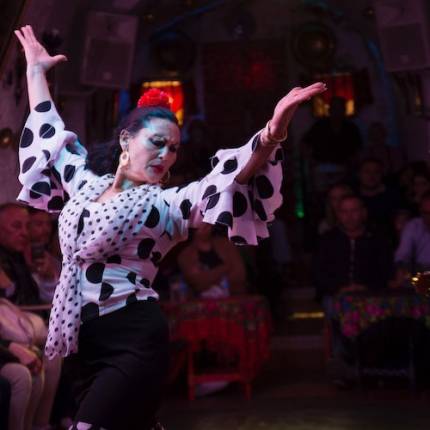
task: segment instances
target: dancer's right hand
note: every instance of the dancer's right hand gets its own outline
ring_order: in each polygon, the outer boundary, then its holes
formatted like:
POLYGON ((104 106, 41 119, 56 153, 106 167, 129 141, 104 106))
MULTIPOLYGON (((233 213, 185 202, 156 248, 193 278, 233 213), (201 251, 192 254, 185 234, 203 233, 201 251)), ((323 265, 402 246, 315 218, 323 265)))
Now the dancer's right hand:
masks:
POLYGON ((67 60, 66 56, 62 55, 51 56, 35 37, 32 27, 29 25, 23 27, 19 30, 15 30, 15 34, 19 40, 24 50, 27 63, 27 71, 39 71, 46 72, 52 67, 59 63, 67 60))

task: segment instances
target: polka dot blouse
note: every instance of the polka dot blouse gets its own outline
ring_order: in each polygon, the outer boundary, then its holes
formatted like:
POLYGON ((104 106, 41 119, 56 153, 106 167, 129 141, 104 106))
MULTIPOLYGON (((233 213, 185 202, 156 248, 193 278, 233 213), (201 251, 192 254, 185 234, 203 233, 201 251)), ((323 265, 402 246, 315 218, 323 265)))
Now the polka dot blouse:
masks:
POLYGON ((24 187, 17 198, 34 207, 52 212, 61 211, 59 218, 59 234, 63 260, 61 276, 55 292, 50 320, 46 352, 49 357, 59 354, 64 356, 77 351, 77 341, 80 324, 138 301, 158 296, 151 286, 161 260, 174 245, 187 238, 189 228, 197 228, 202 222, 226 225, 229 238, 236 244, 257 244, 259 239, 268 236, 267 222, 273 219, 273 212, 281 203, 280 189, 282 178, 282 149, 277 147, 270 159, 248 184, 242 185, 235 181, 235 177, 246 164, 259 142, 259 133, 241 148, 219 150, 212 160, 213 170, 202 179, 184 186, 164 189, 156 185, 142 185, 121 192, 108 201, 98 204, 97 199, 113 182, 114 176, 110 174, 99 177, 86 168, 86 149, 80 144, 75 134, 64 129, 64 125, 51 101, 38 104, 28 118, 20 140, 20 181, 24 187))

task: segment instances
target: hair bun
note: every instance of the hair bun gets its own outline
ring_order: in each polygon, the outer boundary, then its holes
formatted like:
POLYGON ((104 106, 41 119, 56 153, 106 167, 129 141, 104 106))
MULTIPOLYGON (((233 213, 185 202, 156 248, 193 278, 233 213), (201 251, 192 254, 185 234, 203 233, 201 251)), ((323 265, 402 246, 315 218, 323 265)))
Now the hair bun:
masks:
POLYGON ((163 107, 171 110, 171 106, 168 94, 156 88, 152 88, 143 93, 143 95, 139 99, 137 103, 137 107, 141 108, 148 107, 163 107))

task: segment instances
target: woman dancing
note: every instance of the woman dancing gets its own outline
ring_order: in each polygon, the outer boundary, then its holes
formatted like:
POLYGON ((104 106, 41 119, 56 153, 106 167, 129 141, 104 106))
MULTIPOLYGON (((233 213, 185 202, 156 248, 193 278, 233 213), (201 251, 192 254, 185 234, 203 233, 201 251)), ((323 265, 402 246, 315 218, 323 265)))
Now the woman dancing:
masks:
POLYGON ((187 238, 188 230, 204 223, 226 225, 230 239, 235 243, 256 245, 258 239, 268 236, 266 223, 273 218, 273 212, 281 203, 280 187, 282 175, 280 143, 286 139, 288 125, 299 104, 326 89, 324 83, 317 83, 305 88, 295 88, 279 101, 267 126, 241 148, 218 151, 213 159, 213 170, 205 177, 184 187, 164 188, 160 185, 176 159, 180 137, 179 128, 164 93, 151 91, 140 99, 139 104, 119 125, 112 140, 102 146, 93 145, 88 155, 74 133, 67 131, 53 104, 46 80, 46 71, 58 63, 67 60, 63 55, 50 56, 36 38, 30 25, 15 32, 24 50, 26 58, 29 100, 31 112, 23 131, 20 143, 20 181, 24 186, 18 198, 34 207, 50 211, 61 211, 59 218, 59 233, 63 259, 62 272, 54 297, 45 352, 50 357, 78 352, 89 374, 76 416, 74 428, 120 430, 155 428, 155 415, 168 365, 168 327, 157 302, 159 296, 151 287, 160 260, 173 246, 187 238))

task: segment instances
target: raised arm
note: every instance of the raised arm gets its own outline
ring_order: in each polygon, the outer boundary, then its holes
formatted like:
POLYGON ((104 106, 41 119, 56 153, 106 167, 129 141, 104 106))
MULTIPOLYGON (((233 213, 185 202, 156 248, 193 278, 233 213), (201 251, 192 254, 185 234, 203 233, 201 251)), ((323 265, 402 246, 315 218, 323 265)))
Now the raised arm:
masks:
POLYGON ((236 177, 236 181, 243 184, 247 183, 252 176, 265 164, 275 147, 286 139, 288 126, 297 108, 301 103, 326 90, 326 84, 319 82, 304 88, 297 87, 293 89, 284 97, 280 100, 276 106, 272 117, 260 135, 260 144, 254 152, 248 162, 236 177))
POLYGON ((46 50, 37 40, 31 26, 27 25, 14 32, 19 40, 23 48, 25 54, 27 65, 27 78, 29 102, 31 111, 39 104, 46 101, 52 101, 46 78, 46 72, 52 67, 59 63, 68 59, 63 55, 50 56, 46 50))

